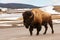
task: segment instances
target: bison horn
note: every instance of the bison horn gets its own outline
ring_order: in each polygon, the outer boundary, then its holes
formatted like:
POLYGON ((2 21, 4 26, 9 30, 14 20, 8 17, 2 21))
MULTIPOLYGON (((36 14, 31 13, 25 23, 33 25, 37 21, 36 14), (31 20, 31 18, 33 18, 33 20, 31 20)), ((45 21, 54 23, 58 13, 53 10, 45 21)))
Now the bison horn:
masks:
POLYGON ((32 18, 34 15, 33 14, 29 17, 32 18))

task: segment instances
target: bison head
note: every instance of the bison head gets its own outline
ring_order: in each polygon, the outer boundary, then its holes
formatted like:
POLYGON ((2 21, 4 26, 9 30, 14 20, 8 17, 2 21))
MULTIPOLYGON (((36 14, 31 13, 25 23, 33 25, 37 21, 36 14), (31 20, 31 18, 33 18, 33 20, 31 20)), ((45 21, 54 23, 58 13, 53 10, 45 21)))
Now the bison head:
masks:
POLYGON ((30 25, 33 20, 34 15, 33 14, 31 11, 25 11, 23 14, 23 22, 26 28, 29 28, 30 25))

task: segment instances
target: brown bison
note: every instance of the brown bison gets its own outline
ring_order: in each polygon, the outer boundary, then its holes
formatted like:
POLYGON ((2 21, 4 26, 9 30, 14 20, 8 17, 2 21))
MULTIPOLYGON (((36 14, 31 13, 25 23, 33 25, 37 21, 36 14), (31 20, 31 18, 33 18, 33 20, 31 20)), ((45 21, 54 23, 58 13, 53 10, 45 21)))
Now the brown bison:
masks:
POLYGON ((31 36, 32 34, 33 28, 36 28, 37 30, 37 35, 39 35, 39 32, 41 29, 42 24, 45 28, 45 32, 42 34, 46 34, 47 28, 48 28, 47 24, 49 24, 52 30, 52 33, 54 33, 52 21, 51 14, 48 13, 41 10, 42 9, 35 8, 35 9, 30 10, 32 11, 25 11, 23 14, 23 22, 26 28, 29 28, 30 34, 31 36))

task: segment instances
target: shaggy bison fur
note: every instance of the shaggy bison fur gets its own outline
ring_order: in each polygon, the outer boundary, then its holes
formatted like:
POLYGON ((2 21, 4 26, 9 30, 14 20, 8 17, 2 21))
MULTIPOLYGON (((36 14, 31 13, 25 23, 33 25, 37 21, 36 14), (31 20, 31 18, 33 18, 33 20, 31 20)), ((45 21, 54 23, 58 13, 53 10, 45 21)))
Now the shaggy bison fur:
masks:
POLYGON ((30 34, 31 36, 32 34, 32 32, 35 27, 37 30, 37 34, 35 35, 39 35, 39 31, 40 31, 43 25, 45 28, 45 32, 42 34, 46 34, 47 28, 48 28, 47 24, 49 24, 52 30, 52 35, 54 32, 53 27, 51 14, 48 13, 41 10, 42 9, 35 8, 35 9, 30 10, 32 11, 25 11, 23 14, 23 22, 26 28, 29 28, 30 34))

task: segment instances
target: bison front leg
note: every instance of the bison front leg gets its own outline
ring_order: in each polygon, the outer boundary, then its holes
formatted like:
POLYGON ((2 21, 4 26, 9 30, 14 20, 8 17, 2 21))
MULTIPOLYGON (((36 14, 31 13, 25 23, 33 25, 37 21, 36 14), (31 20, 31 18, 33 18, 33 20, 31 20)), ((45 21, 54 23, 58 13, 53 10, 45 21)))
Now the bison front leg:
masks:
POLYGON ((31 37, 32 35, 33 28, 31 27, 29 29, 31 37))
POLYGON ((35 35, 39 35, 39 31, 41 31, 41 26, 39 24, 37 27, 37 34, 35 35))

